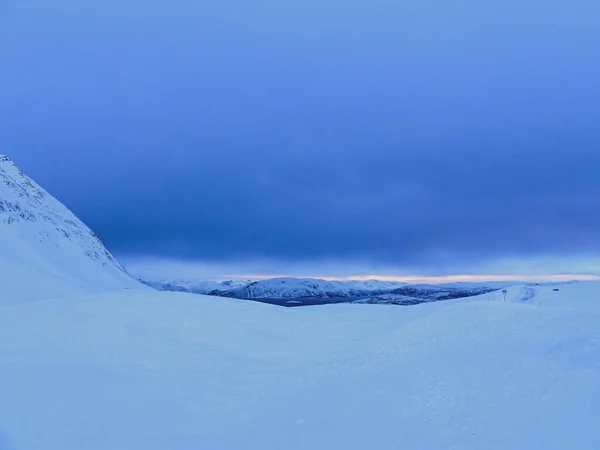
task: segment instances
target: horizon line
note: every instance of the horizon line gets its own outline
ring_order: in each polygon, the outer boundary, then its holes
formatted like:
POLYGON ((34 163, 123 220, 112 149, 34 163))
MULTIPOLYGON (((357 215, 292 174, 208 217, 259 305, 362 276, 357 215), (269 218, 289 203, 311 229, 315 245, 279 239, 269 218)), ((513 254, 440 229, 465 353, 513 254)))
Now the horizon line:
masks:
POLYGON ((264 280, 282 278, 305 279, 320 279, 328 281, 364 281, 373 280, 397 282, 402 282, 410 284, 440 284, 464 282, 556 282, 581 281, 600 281, 600 275, 584 274, 518 275, 455 275, 433 276, 421 276, 411 275, 401 276, 379 275, 333 276, 335 277, 321 276, 299 276, 268 274, 247 274, 245 275, 230 275, 214 279, 222 279, 264 280))

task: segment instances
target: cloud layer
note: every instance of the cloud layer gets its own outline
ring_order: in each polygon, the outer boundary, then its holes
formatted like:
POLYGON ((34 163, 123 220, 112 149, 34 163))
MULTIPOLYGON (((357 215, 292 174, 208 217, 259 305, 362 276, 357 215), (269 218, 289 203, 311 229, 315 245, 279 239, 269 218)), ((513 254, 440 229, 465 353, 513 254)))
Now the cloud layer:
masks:
POLYGON ((286 266, 299 261, 343 261, 350 266, 411 267, 418 271, 459 272, 474 264, 505 259, 596 255, 600 249, 600 37, 598 33, 599 4, 591 1, 480 2, 390 1, 276 2, 160 3, 108 1, 93 5, 67 0, 53 2, 9 0, 0 12, 0 83, 5 87, 0 108, 0 146, 7 153, 90 224, 114 251, 123 255, 205 261, 270 260, 286 266))

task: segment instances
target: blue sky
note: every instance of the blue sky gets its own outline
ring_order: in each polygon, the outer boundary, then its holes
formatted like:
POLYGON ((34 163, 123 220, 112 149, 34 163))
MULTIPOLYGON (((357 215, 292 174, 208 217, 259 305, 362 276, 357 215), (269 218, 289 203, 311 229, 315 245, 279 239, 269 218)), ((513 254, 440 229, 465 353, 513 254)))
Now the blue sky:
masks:
POLYGON ((600 4, 596 1, 337 1, 298 1, 144 2, 138 1, 10 0, 0 3, 0 148, 97 231, 109 248, 136 270, 198 273, 207 276, 259 274, 334 276, 387 275, 527 274, 596 273, 600 243, 600 4))

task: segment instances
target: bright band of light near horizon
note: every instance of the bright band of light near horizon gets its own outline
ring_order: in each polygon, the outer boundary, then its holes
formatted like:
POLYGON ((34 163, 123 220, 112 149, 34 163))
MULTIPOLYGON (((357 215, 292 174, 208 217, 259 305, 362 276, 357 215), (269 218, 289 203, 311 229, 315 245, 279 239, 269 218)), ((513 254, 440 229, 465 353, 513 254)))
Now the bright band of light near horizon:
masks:
POLYGON ((587 274, 565 274, 543 275, 525 276, 527 275, 459 275, 437 276, 406 276, 370 275, 343 277, 331 277, 315 275, 296 276, 292 277, 288 275, 274 274, 246 274, 244 275, 234 275, 224 276, 223 279, 236 279, 263 280, 277 278, 307 278, 322 279, 334 281, 361 281, 374 280, 398 282, 403 282, 411 284, 444 284, 464 282, 482 283, 487 282, 521 282, 525 283, 542 282, 594 281, 600 281, 600 276, 587 274))

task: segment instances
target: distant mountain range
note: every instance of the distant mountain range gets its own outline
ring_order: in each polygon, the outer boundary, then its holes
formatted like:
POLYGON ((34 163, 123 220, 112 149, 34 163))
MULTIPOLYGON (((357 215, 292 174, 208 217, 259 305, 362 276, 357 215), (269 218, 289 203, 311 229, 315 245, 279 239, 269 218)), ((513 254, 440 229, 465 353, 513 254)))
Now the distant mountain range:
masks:
POLYGON ((214 281, 193 281, 187 280, 155 282, 139 280, 149 286, 159 290, 168 290, 232 298, 253 300, 294 299, 346 299, 350 302, 406 305, 479 295, 494 291, 511 284, 495 283, 486 284, 462 283, 439 285, 410 285, 406 283, 376 280, 363 280, 335 281, 319 279, 293 278, 275 278, 258 281, 240 280, 214 281))
POLYGON ((283 299, 298 298, 334 298, 361 297, 386 293, 406 285, 406 283, 373 280, 357 281, 332 281, 320 279, 298 278, 275 278, 263 280, 191 281, 176 281, 154 282, 139 280, 149 286, 161 290, 170 290, 225 297, 244 299, 268 299, 279 298, 283 299))

